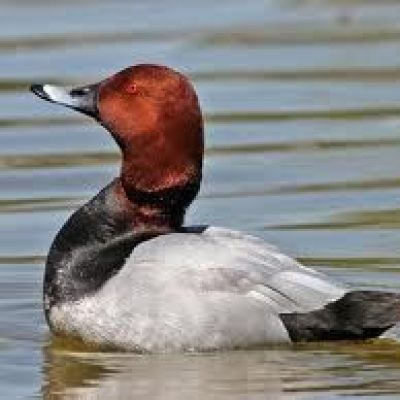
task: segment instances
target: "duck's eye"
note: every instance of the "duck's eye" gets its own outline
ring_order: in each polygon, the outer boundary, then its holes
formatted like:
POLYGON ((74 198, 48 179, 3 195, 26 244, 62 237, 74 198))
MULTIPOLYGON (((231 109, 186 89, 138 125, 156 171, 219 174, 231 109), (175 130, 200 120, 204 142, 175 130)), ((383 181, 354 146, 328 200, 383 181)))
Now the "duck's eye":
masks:
POLYGON ((138 92, 137 87, 138 86, 134 83, 132 83, 127 86, 126 91, 131 94, 136 94, 138 92))
POLYGON ((83 96, 89 93, 90 89, 89 87, 83 87, 81 88, 77 88, 70 91, 70 94, 73 96, 83 96))

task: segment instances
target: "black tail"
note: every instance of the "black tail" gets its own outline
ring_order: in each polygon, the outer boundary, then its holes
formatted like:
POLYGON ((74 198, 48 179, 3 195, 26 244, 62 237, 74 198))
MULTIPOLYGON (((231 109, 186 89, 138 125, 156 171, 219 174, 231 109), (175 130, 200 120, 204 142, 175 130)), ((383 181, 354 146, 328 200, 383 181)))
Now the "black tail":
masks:
POLYGON ((324 308, 306 313, 301 313, 281 314, 280 316, 293 342, 308 341, 341 340, 364 339, 373 338, 377 337, 400 321, 400 294, 374 291, 354 291, 346 294, 340 299, 326 305, 324 308))

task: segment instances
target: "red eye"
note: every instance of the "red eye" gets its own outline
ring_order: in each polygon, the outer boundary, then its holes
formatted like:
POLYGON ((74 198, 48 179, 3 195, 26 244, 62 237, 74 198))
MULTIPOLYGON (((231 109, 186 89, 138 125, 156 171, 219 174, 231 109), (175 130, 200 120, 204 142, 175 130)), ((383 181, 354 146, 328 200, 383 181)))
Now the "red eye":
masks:
POLYGON ((127 92, 133 94, 137 93, 137 85, 135 83, 131 83, 126 89, 127 92))

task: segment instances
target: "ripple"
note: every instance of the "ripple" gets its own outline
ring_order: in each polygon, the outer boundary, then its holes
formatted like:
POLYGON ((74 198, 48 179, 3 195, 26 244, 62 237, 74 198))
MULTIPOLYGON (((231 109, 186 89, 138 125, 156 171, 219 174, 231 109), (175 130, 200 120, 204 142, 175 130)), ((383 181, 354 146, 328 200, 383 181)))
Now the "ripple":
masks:
POLYGON ((292 230, 317 230, 358 229, 400 229, 400 209, 392 209, 390 210, 376 210, 357 212, 350 212, 342 213, 329 221, 305 223, 276 225, 270 226, 267 229, 292 230))
POLYGON ((367 107, 339 109, 313 110, 295 110, 252 112, 232 112, 210 113, 205 117, 208 122, 221 123, 233 122, 238 123, 242 122, 259 121, 289 120, 314 119, 350 119, 373 118, 396 116, 400 115, 400 106, 384 106, 380 107, 367 107))
POLYGON ((297 259, 302 263, 306 265, 315 267, 326 266, 338 268, 346 268, 344 269, 352 268, 371 270, 377 270, 381 271, 385 270, 390 271, 400 271, 400 258, 392 257, 351 257, 342 258, 320 257, 301 257, 297 259))
POLYGON ((245 153, 284 152, 283 153, 289 152, 312 151, 316 150, 321 151, 327 150, 329 151, 336 150, 351 149, 376 148, 388 146, 390 147, 400 145, 400 138, 380 138, 382 139, 358 140, 314 140, 310 141, 306 140, 280 143, 259 143, 230 146, 219 146, 211 147, 206 150, 206 154, 209 156, 220 155, 225 155, 245 153))
POLYGON ((393 178, 385 178, 369 180, 346 181, 313 183, 309 184, 280 185, 273 187, 250 190, 250 189, 225 192, 217 192, 217 191, 207 194, 202 194, 201 197, 206 198, 222 198, 245 197, 251 197, 269 195, 296 194, 307 193, 354 191, 366 190, 387 189, 400 188, 400 177, 393 178))
POLYGON ((86 46, 92 47, 98 45, 110 44, 139 41, 163 41, 175 39, 180 39, 189 32, 171 31, 155 31, 150 31, 111 32, 99 32, 95 33, 81 32, 77 32, 66 34, 43 36, 37 36, 6 38, 0 39, 0 52, 29 51, 46 50, 56 48, 60 48, 77 46, 81 47, 86 46))
POLYGON ((184 39, 196 45, 211 46, 258 46, 263 45, 274 46, 308 44, 381 42, 396 41, 400 40, 400 30, 395 26, 383 26, 359 25, 355 27, 335 23, 328 26, 314 26, 310 29, 304 23, 296 24, 292 23, 277 27, 269 25, 268 29, 262 28, 249 28, 245 30, 215 30, 209 33, 201 29, 193 30, 172 29, 164 30, 137 30, 114 32, 73 32, 66 34, 56 34, 44 36, 21 36, 0 39, 0 52, 31 51, 65 48, 111 44, 127 42, 131 43, 136 41, 145 42, 180 40, 184 39))
POLYGON ((329 80, 373 81, 390 81, 400 79, 400 69, 396 67, 368 68, 316 68, 288 70, 231 70, 205 71, 200 71, 189 74, 195 81, 219 81, 240 80, 249 81, 272 80, 329 80))
POLYGON ((9 155, 0 156, 0 169, 23 169, 42 168, 91 165, 113 164, 118 162, 120 158, 119 154, 115 152, 85 152, 80 153, 72 153, 68 154, 64 153, 54 154, 9 155))
POLYGON ((17 128, 15 127, 21 128, 28 127, 26 128, 35 127, 44 127, 62 125, 74 125, 88 123, 93 123, 89 118, 79 117, 42 117, 40 118, 6 118, 0 119, 0 129, 5 128, 17 128))
POLYGON ((311 44, 357 43, 398 41, 400 38, 400 31, 396 26, 389 27, 381 25, 374 26, 358 24, 357 26, 346 25, 338 23, 329 24, 324 26, 315 24, 310 28, 303 23, 275 26, 269 25, 267 29, 263 28, 249 28, 246 30, 239 30, 219 32, 214 32, 200 39, 199 44, 210 46, 259 46, 311 44))
POLYGON ((11 256, 4 255, 0 256, 0 265, 38 265, 42 266, 45 261, 46 257, 47 256, 41 255, 37 255, 15 256, 11 256))
POLYGON ((86 198, 82 197, 66 197, 52 198, 34 198, 12 199, 0 199, 0 213, 20 213, 48 211, 55 211, 71 209, 74 209, 86 198))

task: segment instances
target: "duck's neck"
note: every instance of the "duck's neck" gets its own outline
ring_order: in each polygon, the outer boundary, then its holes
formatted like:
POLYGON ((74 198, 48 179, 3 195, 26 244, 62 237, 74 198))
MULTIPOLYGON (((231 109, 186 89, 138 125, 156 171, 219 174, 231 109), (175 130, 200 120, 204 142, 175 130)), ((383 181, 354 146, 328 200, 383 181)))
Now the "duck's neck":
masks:
POLYGON ((121 179, 117 179, 115 182, 114 190, 122 211, 129 220, 133 231, 137 233, 148 232, 148 231, 155 232, 159 231, 161 232, 176 231, 182 226, 186 209, 186 205, 177 203, 173 198, 175 195, 174 190, 167 190, 150 193, 124 187, 123 183, 121 179))

